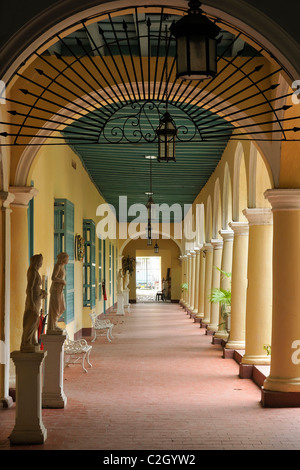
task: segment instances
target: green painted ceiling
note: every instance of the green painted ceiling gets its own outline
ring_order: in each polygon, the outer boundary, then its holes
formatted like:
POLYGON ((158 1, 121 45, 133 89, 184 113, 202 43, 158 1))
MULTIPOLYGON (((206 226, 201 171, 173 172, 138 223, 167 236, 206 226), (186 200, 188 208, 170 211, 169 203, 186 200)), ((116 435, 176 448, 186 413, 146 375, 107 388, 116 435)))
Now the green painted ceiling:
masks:
MULTIPOLYGON (((158 156, 157 149, 158 145, 155 134, 155 130, 159 122, 159 114, 155 106, 143 107, 141 113, 137 102, 134 107, 126 106, 121 110, 112 115, 100 133, 98 124, 92 121, 96 116, 95 112, 77 121, 75 126, 81 126, 80 130, 71 125, 65 129, 64 134, 70 145, 79 157, 97 187, 107 202, 115 207, 117 218, 119 211, 119 196, 127 196, 128 207, 137 203, 146 204, 148 195, 144 194, 150 189, 150 161, 144 157, 150 155, 158 156), (83 128, 87 135, 83 142, 83 128), (76 135, 79 140, 76 145, 76 135)), ((152 185, 153 197, 155 204, 180 204, 184 216, 184 204, 191 204, 214 171, 224 151, 232 132, 233 128, 228 122, 208 111, 203 111, 201 123, 197 129, 187 113, 173 105, 169 105, 168 109, 173 118, 177 128, 179 140, 176 144, 176 162, 160 162, 152 159, 152 185), (218 126, 218 131, 222 137, 218 141, 218 133, 214 133, 210 139, 210 128, 209 121, 217 118, 218 126)), ((128 222, 138 216, 138 212, 136 216, 128 217, 128 222)))

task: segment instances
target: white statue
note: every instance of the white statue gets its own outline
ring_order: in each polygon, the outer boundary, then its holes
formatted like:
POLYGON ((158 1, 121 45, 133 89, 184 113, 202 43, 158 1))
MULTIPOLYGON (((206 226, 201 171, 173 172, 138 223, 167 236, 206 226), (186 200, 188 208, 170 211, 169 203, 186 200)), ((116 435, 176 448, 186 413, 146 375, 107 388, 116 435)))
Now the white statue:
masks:
POLYGON ((129 270, 127 270, 125 275, 124 284, 124 290, 128 288, 129 283, 130 279, 130 275, 129 270))
POLYGON ((52 275, 52 284, 50 290, 50 296, 48 318, 47 334, 58 334, 63 332, 63 330, 57 326, 57 322, 65 310, 65 300, 63 290, 66 284, 65 277, 66 277, 65 264, 67 264, 69 260, 69 255, 64 252, 57 255, 57 261, 54 267, 52 275))
POLYGON ((119 269, 118 273, 117 282, 117 294, 122 293, 123 289, 123 276, 122 269, 119 269))
POLYGON ((24 352, 34 352, 39 347, 37 335, 39 324, 41 305, 42 299, 46 298, 47 292, 41 289, 42 281, 41 277, 38 271, 41 267, 43 262, 43 258, 42 254, 38 254, 31 257, 30 261, 30 265, 27 272, 27 283, 25 309, 23 319, 23 331, 20 350, 24 352))

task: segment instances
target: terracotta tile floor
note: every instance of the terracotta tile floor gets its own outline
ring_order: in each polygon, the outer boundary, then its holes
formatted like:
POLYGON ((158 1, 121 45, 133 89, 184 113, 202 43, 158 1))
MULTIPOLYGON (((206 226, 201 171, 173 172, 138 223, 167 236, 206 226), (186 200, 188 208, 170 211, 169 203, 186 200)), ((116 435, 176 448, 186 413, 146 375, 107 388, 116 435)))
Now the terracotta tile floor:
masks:
MULTIPOLYGON (((183 309, 177 304, 135 304, 124 318, 113 314, 108 316, 116 323, 114 341, 109 344, 103 336, 93 344, 91 359, 93 367, 85 374, 78 364, 64 369, 64 388, 68 401, 64 410, 52 410, 46 409, 42 411, 43 421, 47 431, 47 438, 44 444, 23 447, 28 450, 185 450, 292 449, 300 449, 300 408, 272 409, 262 408, 260 404, 260 388, 250 380, 238 378, 238 364, 232 359, 223 359, 221 345, 212 345, 210 336, 187 316, 183 309)), ((8 437, 14 425, 15 406, 9 409, 0 409, 0 449, 18 450, 22 447, 10 447, 8 437)))

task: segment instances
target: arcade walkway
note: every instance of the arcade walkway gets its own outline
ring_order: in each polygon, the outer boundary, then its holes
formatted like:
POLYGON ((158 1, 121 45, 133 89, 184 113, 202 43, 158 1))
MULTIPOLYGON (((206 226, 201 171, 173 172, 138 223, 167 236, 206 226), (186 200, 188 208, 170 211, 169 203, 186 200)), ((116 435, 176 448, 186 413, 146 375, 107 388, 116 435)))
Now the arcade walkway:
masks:
MULTIPOLYGON (((272 449, 300 449, 300 409, 295 408, 281 409, 269 409, 260 407, 260 388, 250 380, 238 378, 238 364, 232 359, 223 359, 220 345, 211 345, 211 337, 205 335, 205 331, 190 319, 178 304, 134 304, 129 314, 124 317, 109 316, 116 324, 114 341, 110 344, 102 336, 94 343, 91 358, 93 366, 85 375, 78 364, 65 369, 64 384, 68 402, 65 410, 43 410, 43 419, 48 435, 45 445, 25 447, 26 449, 53 450, 153 450, 272 449)), ((14 425, 15 412, 13 408, 0 410, 0 450, 10 449, 17 450, 21 447, 10 447, 8 436, 14 425)))

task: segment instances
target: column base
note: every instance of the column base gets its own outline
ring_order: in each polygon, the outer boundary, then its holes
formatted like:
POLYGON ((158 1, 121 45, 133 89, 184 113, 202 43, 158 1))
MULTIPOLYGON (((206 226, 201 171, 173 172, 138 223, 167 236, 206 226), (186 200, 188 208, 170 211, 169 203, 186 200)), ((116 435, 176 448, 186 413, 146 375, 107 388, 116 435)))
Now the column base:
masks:
POLYGON ((267 390, 262 387, 261 390, 261 403, 263 407, 277 408, 292 407, 300 407, 300 392, 283 392, 267 390))
POLYGON ((54 409, 59 408, 65 408, 67 403, 67 398, 65 394, 63 392, 59 394, 57 393, 43 392, 42 397, 42 408, 50 408, 54 409))
POLYGON ((16 393, 16 409, 15 426, 9 438, 12 445, 21 444, 41 444, 45 442, 47 436, 47 432, 42 421, 41 408, 41 382, 42 372, 41 370, 44 359, 47 355, 47 351, 43 351, 27 353, 16 351, 12 351, 11 356, 16 367, 16 382, 17 386, 16 393))
POLYGON ((194 322, 201 323, 202 319, 204 318, 204 314, 202 313, 197 313, 194 318, 194 322))
POLYGON ((213 335, 212 340, 212 344, 222 344, 223 340, 222 338, 216 338, 215 335, 213 335))
POLYGON ((219 330, 221 331, 217 331, 214 333, 214 337, 215 339, 226 340, 227 342, 229 335, 229 333, 224 330, 225 331, 223 331, 219 330))
POLYGON ((3 397, 1 400, 2 409, 3 408, 10 408, 13 404, 13 398, 10 396, 6 397, 3 397))
POLYGON ((46 441, 47 437, 47 431, 43 424, 38 425, 33 427, 33 429, 29 429, 28 426, 22 427, 15 426, 10 436, 9 437, 11 445, 22 445, 42 444, 46 441))
POLYGON ((240 363, 239 368, 239 377, 242 379, 250 379, 252 378, 253 370, 254 365, 250 364, 246 364, 240 363))
POLYGON ((215 324, 210 324, 207 326, 207 330, 212 331, 213 335, 218 329, 218 325, 217 324, 213 325, 215 324))
POLYGON ((214 334, 214 330, 210 330, 206 324, 206 330, 205 334, 208 336, 212 336, 214 334))
POLYGON ((229 338, 229 340, 226 344, 225 348, 228 349, 241 350, 245 350, 245 341, 240 341, 230 340, 229 338))
POLYGON ((61 332, 53 330, 53 332, 41 335, 41 340, 47 353, 44 365, 44 377, 42 395, 42 408, 65 408, 67 401, 63 388, 64 383, 63 379, 64 373, 64 355, 63 348, 66 336, 61 332))
POLYGON ((244 364, 257 365, 270 365, 271 360, 270 357, 271 356, 261 355, 244 355, 242 359, 242 363, 244 364))

